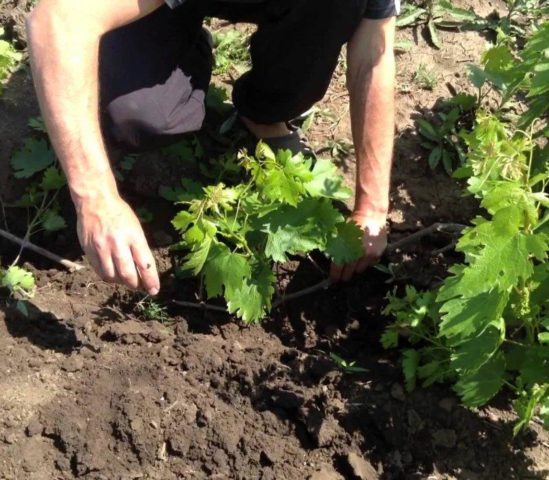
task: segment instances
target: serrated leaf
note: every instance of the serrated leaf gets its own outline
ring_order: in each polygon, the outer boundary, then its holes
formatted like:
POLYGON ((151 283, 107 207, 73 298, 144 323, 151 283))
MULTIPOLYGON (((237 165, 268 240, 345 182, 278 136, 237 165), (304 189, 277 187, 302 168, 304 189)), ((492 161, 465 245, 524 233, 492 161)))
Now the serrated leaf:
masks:
POLYGON ((287 255, 306 253, 315 249, 324 250, 329 237, 337 232, 337 225, 343 221, 343 217, 328 200, 320 199, 305 199, 300 202, 299 207, 284 206, 266 215, 260 219, 259 229, 268 235, 267 242, 264 253, 275 261, 283 262, 287 260, 287 255))
POLYGON ((476 371, 472 373, 466 373, 460 377, 454 388, 464 404, 469 407, 478 407, 484 405, 498 393, 502 386, 504 381, 505 367, 505 356, 500 352, 488 360, 485 364, 476 371))
POLYGON ((15 292, 21 290, 31 295, 36 286, 35 279, 33 274, 17 266, 12 266, 4 272, 0 272, 0 286, 7 288, 12 292, 15 292))
MULTIPOLYGON (((448 300, 441 306, 440 311, 442 315, 442 320, 440 324, 439 333, 439 337, 445 337, 456 343, 460 342, 483 331, 489 325, 499 321, 507 304, 509 296, 508 292, 503 292, 497 289, 494 289, 488 292, 480 292, 479 294, 469 298, 463 297, 452 298, 448 300)), ((439 301, 443 301, 446 297, 447 293, 446 288, 450 290, 454 287, 450 283, 449 286, 445 285, 441 290, 437 299, 439 301)))
POLYGON ((189 212, 184 210, 179 212, 176 216, 171 222, 175 229, 181 232, 185 232, 191 224, 195 220, 195 216, 189 212))
POLYGON ((185 258, 185 262, 182 266, 182 269, 185 270, 191 271, 194 275, 198 275, 202 270, 207 260, 213 240, 211 236, 204 236, 200 243, 196 243, 195 246, 189 254, 185 258))
POLYGON ((59 213, 51 209, 44 212, 41 224, 45 231, 52 233, 63 229, 67 226, 65 221, 63 217, 59 215, 59 213))
POLYGON ((66 185, 66 179, 64 175, 59 168, 52 166, 45 171, 41 184, 41 188, 46 191, 54 191, 60 189, 66 185))
POLYGON ((225 291, 226 297, 231 297, 233 293, 242 289, 244 284, 244 280, 251 276, 251 269, 248 258, 241 254, 232 252, 226 245, 215 242, 210 249, 209 255, 203 270, 208 297, 211 298, 222 295, 225 291))
POLYGON ((344 180, 339 174, 336 166, 330 160, 322 159, 318 159, 315 164, 312 173, 313 179, 305 184, 305 189, 310 196, 315 197, 323 197, 341 200, 346 200, 352 195, 352 191, 344 185, 344 180))
POLYGON ((505 324, 502 318, 488 326, 484 331, 459 345, 451 357, 451 366, 457 370, 468 372, 475 371, 490 359, 498 350, 505 338, 505 324))
POLYGON ((227 295, 227 303, 229 312, 234 313, 246 323, 254 323, 263 319, 271 307, 272 297, 275 291, 274 285, 275 279, 274 274, 268 265, 256 265, 253 269, 251 278, 245 279, 243 286, 227 295))
POLYGON ((336 264, 340 266, 359 259, 364 253, 363 240, 364 232, 355 222, 343 222, 337 225, 337 233, 328 239, 325 247, 325 251, 332 261, 336 264))
POLYGON ((16 178, 30 178, 35 174, 44 170, 55 163, 55 153, 50 149, 46 140, 42 139, 39 140, 31 138, 26 140, 22 149, 15 153, 10 162, 16 178))
POLYGON ((398 345, 399 336, 397 331, 393 329, 387 329, 382 335, 380 340, 382 345, 384 349, 396 348, 398 345))

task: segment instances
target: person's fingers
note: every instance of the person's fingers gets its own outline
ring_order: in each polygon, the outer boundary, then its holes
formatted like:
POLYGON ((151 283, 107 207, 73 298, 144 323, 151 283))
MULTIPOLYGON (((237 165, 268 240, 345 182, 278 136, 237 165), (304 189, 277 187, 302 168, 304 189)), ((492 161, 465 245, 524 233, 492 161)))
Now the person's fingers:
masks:
POLYGON ((98 270, 96 270, 99 276, 105 281, 110 283, 115 282, 117 278, 117 274, 114 266, 111 254, 110 249, 105 248, 101 248, 96 251, 94 256, 97 258, 98 266, 98 270))
POLYGON ((139 287, 139 277, 129 246, 119 244, 115 246, 113 253, 114 264, 117 274, 117 276, 121 282, 131 288, 136 289, 139 287))
POLYGON ((338 265, 334 263, 332 263, 330 269, 330 279, 335 283, 341 281, 341 276, 343 272, 344 267, 338 265))
POLYGON ((359 273, 363 273, 369 267, 376 262, 367 257, 364 257, 359 260, 356 268, 356 272, 359 273))
POLYGON ((156 263, 152 254, 145 240, 144 240, 136 244, 132 245, 131 250, 134 262, 141 280, 141 285, 144 290, 146 290, 149 295, 156 295, 160 289, 160 283, 156 263))
POLYGON ((352 277, 355 271, 357 264, 356 260, 355 262, 350 263, 345 266, 341 277, 344 282, 348 282, 352 277))

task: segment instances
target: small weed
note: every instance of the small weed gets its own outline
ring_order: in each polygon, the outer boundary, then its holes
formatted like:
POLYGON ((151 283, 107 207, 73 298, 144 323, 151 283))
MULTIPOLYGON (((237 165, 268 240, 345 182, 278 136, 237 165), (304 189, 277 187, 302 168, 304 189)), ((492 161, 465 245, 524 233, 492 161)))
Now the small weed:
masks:
POLYGON ((368 371, 367 369, 357 366, 356 365, 356 361, 347 361, 341 357, 334 353, 330 353, 330 357, 342 371, 349 374, 353 374, 364 373, 368 371))
POLYGON ((425 64, 421 63, 418 67, 416 72, 414 73, 413 80, 419 88, 431 91, 436 86, 438 81, 438 77, 434 69, 429 68, 425 64))
POLYGON ((135 310, 138 315, 142 316, 143 319, 147 321, 157 321, 161 323, 166 323, 171 319, 167 311, 167 308, 150 298, 147 297, 137 303, 135 307, 135 310))
POLYGON ((228 72, 234 68, 240 72, 248 68, 251 63, 249 52, 249 36, 243 34, 237 30, 233 29, 214 33, 213 35, 215 51, 215 58, 214 75, 220 75, 228 72))

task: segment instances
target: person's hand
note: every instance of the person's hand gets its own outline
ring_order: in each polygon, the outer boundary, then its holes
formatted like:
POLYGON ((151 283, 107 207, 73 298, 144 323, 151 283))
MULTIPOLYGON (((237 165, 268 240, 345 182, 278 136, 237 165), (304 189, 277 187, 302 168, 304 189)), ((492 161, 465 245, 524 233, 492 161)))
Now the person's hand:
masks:
POLYGON ((373 216, 356 212, 349 218, 364 229, 363 241, 364 255, 358 260, 343 266, 339 266, 333 263, 331 264, 330 277, 333 282, 345 281, 349 281, 355 273, 362 273, 369 267, 374 265, 379 261, 387 246, 387 237, 386 216, 373 216))
POLYGON ((78 236, 82 247, 96 273, 105 281, 113 283, 120 283, 134 289, 143 288, 149 295, 156 295, 160 288, 160 284, 155 261, 147 242, 139 220, 128 204, 118 196, 107 194, 84 200, 77 205, 78 222, 77 226, 78 236))

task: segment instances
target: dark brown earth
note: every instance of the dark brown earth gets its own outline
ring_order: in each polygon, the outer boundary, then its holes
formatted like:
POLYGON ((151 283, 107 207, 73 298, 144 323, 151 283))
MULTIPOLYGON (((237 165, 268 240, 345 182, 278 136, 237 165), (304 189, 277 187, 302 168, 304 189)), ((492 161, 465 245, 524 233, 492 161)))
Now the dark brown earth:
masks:
MULTIPOLYGON (((473 411, 462 408, 450 389, 442 386, 405 393, 397 353, 383 351, 378 344, 385 321, 380 313, 385 293, 394 287, 386 275, 374 270, 353 282, 297 300, 276 311, 261 325, 245 327, 222 314, 186 310, 171 305, 170 299, 195 300, 195 281, 175 281, 172 258, 165 246, 176 238, 166 224, 173 212, 169 204, 149 198, 168 173, 176 176, 177 167, 144 159, 139 160, 132 177, 122 187, 135 207, 146 205, 155 215, 155 221, 146 227, 162 272, 163 291, 159 301, 169 306, 169 321, 146 320, 136 307, 143 297, 100 281, 88 270, 72 274, 30 253, 22 258, 38 278, 39 287, 27 318, 0 298, 0 480, 88 479, 92 480, 171 479, 333 480, 338 479, 544 479, 549 477, 549 435, 536 424, 524 435, 512 438, 513 416, 507 397, 500 397, 488 407, 473 411), (359 375, 342 372, 329 357, 333 352, 367 370, 359 375)), ((448 97, 448 81, 458 92, 466 86, 464 63, 477 61, 485 40, 474 32, 442 32, 443 50, 430 49, 420 32, 403 31, 398 36, 417 42, 413 50, 399 56, 398 134, 391 212, 392 240, 436 221, 467 222, 477 207, 461 196, 462 187, 443 173, 430 171, 414 131, 412 118, 431 109, 439 97, 448 97), (441 79, 433 91, 418 90, 411 79, 419 58, 433 65, 441 79)), ((15 199, 23 187, 10 177, 8 159, 29 132, 27 120, 38 112, 27 70, 14 74, 0 101, 0 191, 4 199, 15 199)), ((437 282, 455 256, 431 255, 432 250, 448 243, 449 238, 431 238, 387 259, 394 265, 397 285, 410 281, 423 288, 437 282)), ((321 108, 328 108, 340 121, 318 118, 309 135, 318 151, 332 138, 349 139, 348 102, 340 70, 321 108)), ((278 269, 281 287, 293 292, 324 279, 308 260, 296 260, 278 269)), ((72 228, 54 238, 36 238, 37 243, 79 262, 81 253, 72 228)), ((8 208, 7 218, 14 233, 23 234, 22 212, 8 208)), ((8 265, 17 253, 13 246, 0 241, 1 264, 8 265)), ((350 183, 355 169, 351 155, 339 159, 350 183)), ((0 4, 0 21, 7 19, 16 1, 0 4)), ((494 7, 478 3, 479 13, 489 13, 494 7)))

